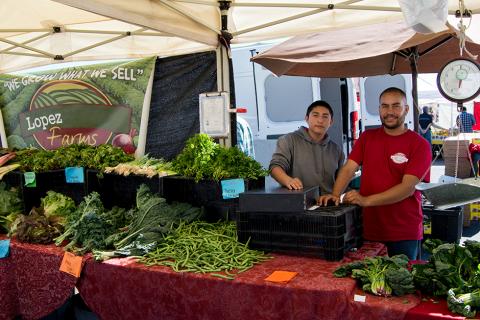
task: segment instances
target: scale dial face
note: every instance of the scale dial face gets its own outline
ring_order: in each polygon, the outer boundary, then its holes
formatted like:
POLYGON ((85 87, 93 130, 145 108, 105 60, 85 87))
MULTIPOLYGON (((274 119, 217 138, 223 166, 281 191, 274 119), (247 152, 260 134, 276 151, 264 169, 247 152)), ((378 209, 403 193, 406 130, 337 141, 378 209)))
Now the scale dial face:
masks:
POLYGON ((445 98, 453 102, 462 103, 473 99, 480 94, 480 68, 479 64, 471 60, 460 58, 451 61, 446 64, 437 75, 437 85, 440 92, 445 98))

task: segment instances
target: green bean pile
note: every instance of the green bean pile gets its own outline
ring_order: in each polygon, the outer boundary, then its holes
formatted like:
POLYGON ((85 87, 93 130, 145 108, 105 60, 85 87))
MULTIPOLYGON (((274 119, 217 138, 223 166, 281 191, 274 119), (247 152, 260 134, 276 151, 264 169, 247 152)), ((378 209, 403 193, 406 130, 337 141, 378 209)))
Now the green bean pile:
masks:
POLYGON ((249 249, 248 244, 243 244, 238 242, 235 223, 229 222, 208 223, 199 221, 196 221, 189 224, 181 223, 174 231, 164 238, 164 242, 161 243, 157 249, 149 253, 138 261, 150 266, 155 265, 162 265, 171 267, 174 271, 179 272, 211 273, 212 276, 233 280, 236 274, 246 271, 254 265, 271 258, 262 252, 249 249), (224 274, 214 273, 216 272, 224 272, 224 274))

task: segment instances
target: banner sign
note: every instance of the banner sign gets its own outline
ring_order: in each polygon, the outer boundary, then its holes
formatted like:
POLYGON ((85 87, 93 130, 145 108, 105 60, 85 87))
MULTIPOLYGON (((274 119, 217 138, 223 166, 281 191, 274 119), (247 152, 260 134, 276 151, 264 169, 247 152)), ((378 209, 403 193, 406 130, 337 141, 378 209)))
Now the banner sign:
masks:
POLYGON ((0 106, 3 117, 8 146, 14 148, 36 147, 51 150, 70 144, 83 143, 91 145, 110 144, 121 147, 128 153, 135 152, 141 127, 142 111, 148 84, 157 57, 151 57, 138 60, 77 66, 54 70, 15 75, 11 74, 0 75, 0 106))

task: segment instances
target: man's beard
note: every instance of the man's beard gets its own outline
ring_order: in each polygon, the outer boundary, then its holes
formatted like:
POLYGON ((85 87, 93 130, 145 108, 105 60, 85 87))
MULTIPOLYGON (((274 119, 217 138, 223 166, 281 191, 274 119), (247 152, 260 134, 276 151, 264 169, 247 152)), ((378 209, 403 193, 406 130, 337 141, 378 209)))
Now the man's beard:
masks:
POLYGON ((390 129, 396 129, 404 126, 404 123, 405 117, 399 117, 397 118, 396 119, 396 123, 392 124, 386 124, 386 122, 382 117, 381 120, 382 124, 385 128, 390 129))

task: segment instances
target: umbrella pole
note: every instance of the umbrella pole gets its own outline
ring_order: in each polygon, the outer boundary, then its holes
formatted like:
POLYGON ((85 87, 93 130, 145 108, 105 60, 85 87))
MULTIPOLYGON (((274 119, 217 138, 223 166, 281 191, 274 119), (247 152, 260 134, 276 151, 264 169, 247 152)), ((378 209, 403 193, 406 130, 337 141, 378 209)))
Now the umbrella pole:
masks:
POLYGON ((411 52, 409 57, 412 74, 412 93, 413 105, 414 131, 416 132, 420 131, 418 129, 419 124, 418 122, 419 118, 418 97, 418 87, 417 83, 418 77, 417 63, 418 59, 418 48, 414 47, 411 52))

